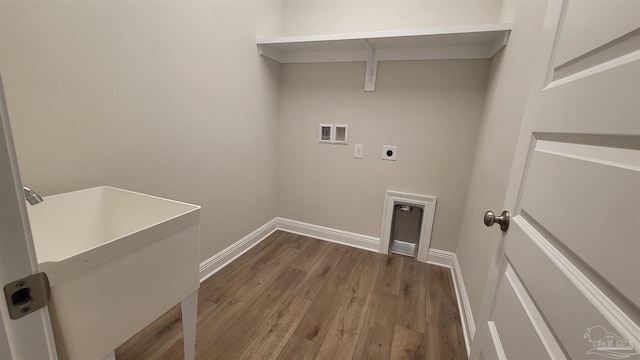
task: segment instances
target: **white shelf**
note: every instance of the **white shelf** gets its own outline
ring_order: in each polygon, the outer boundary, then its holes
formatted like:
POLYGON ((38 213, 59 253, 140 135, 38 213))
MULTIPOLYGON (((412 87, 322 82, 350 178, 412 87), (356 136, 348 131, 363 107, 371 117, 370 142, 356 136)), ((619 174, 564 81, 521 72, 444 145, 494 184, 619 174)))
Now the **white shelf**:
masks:
POLYGON ((513 24, 507 23, 467 26, 444 27, 409 30, 380 31, 376 32, 299 36, 257 39, 260 54, 281 63, 345 62, 350 61, 368 61, 373 49, 375 53, 375 61, 410 60, 459 59, 485 59, 493 57, 507 42, 513 24))
POLYGON ((490 59, 507 44, 512 25, 507 23, 466 26, 444 27, 409 30, 401 30, 360 33, 298 36, 258 39, 257 43, 260 54, 281 63, 303 63, 367 61, 364 91, 375 91, 378 61, 411 60, 476 59, 490 59))

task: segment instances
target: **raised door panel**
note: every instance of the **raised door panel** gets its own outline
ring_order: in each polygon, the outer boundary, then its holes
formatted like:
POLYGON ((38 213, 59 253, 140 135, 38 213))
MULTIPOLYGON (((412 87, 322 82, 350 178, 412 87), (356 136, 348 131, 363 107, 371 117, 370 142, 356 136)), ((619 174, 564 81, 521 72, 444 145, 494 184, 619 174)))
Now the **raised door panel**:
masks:
POLYGON ((498 294, 492 317, 495 328, 494 332, 499 338, 502 351, 507 359, 532 360, 539 360, 553 357, 560 360, 564 357, 555 339, 549 330, 542 317, 512 267, 508 264, 505 270, 505 276, 498 289, 498 294))
MULTIPOLYGON (((640 150, 543 140, 536 140, 531 156, 521 199, 521 212, 531 218, 546 233, 549 241, 561 247, 566 247, 599 276, 603 277, 640 308, 640 274, 637 267, 640 261, 640 150)), ((581 137, 573 137, 575 141, 581 137)))
MULTIPOLYGON (((557 249, 558 247, 540 227, 533 224, 533 220, 524 216, 514 218, 515 225, 509 229, 509 240, 506 244, 505 253, 510 260, 534 302, 566 353, 568 358, 577 359, 585 358, 593 348, 592 340, 588 336, 589 329, 599 326, 632 342, 640 340, 640 329, 634 321, 638 314, 621 303, 613 301, 603 294, 610 294, 612 290, 594 282, 580 271, 571 260, 557 249)), ((628 353, 633 360, 640 359, 635 350, 631 349, 628 353)))
POLYGON ((640 2, 636 0, 608 0, 604 1, 580 0, 567 1, 565 15, 562 22, 554 64, 556 68, 578 59, 582 56, 593 51, 602 51, 608 46, 615 46, 616 40, 632 32, 640 27, 640 2))

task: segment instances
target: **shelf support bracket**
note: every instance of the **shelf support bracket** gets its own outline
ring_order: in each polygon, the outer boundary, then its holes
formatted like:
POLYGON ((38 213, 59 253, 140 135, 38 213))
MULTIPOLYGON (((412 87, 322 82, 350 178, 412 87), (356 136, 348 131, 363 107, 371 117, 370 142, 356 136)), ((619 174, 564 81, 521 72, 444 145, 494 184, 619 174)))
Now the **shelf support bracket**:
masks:
POLYGON ((377 61, 375 51, 375 49, 371 43, 367 40, 365 40, 367 47, 368 55, 366 69, 364 91, 371 92, 375 91, 376 78, 377 74, 377 61))

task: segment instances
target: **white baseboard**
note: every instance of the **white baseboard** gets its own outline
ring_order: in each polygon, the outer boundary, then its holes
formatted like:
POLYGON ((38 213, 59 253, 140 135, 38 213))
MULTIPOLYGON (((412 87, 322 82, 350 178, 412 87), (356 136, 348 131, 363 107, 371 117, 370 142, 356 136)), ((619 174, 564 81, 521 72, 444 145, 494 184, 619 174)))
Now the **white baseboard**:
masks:
POLYGON ((206 260, 200 264, 200 282, 202 282, 214 274, 232 261, 246 252, 266 238, 278 229, 277 224, 277 218, 274 218, 238 241, 206 260))
POLYGON ((447 251, 435 249, 429 249, 428 257, 426 262, 434 265, 452 268, 454 264, 455 253, 447 251))
POLYGON ((460 266, 455 253, 436 249, 429 249, 429 251, 427 263, 450 268, 454 284, 460 314, 467 353, 469 356, 470 350, 471 342, 475 334, 476 329, 467 292, 464 283, 460 266))
POLYGON ((278 229, 288 232, 327 241, 337 243, 375 252, 379 252, 380 239, 376 237, 360 234, 344 231, 326 227, 283 218, 277 218, 278 229))
MULTIPOLYGON (((276 231, 279 230, 327 241, 341 244, 374 252, 380 252, 380 238, 340 230, 278 217, 271 220, 246 236, 200 264, 200 277, 202 282, 276 231)), ((475 333, 475 326, 468 297, 457 258, 455 253, 436 249, 429 249, 427 262, 434 265, 446 267, 451 269, 463 330, 467 352, 469 354, 471 341, 475 333)))
POLYGON ((279 230, 341 244, 371 251, 378 252, 379 244, 379 238, 330 228, 288 219, 276 217, 249 234, 208 259, 204 261, 200 264, 200 281, 202 282, 231 262, 259 243, 274 232, 279 230))

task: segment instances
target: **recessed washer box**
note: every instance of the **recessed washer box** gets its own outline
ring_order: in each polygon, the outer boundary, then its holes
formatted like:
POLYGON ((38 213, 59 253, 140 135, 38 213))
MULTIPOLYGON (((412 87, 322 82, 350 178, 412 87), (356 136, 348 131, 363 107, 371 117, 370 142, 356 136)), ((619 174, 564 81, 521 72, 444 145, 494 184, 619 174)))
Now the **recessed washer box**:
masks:
POLYGON ((319 137, 318 139, 319 143, 334 144, 340 144, 344 145, 348 144, 348 124, 319 124, 319 137))
POLYGON ((334 127, 334 139, 333 143, 336 144, 341 144, 345 145, 348 144, 348 125, 344 124, 335 124, 334 127))
POLYGON ((385 145, 383 145, 383 149, 382 158, 384 160, 388 160, 395 161, 397 157, 397 146, 385 145))
POLYGON ((320 143, 327 143, 329 144, 333 142, 334 134, 334 128, 333 124, 319 124, 319 139, 318 139, 320 143))

